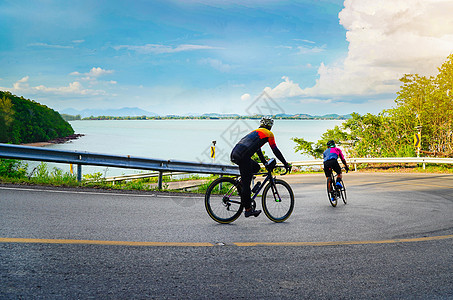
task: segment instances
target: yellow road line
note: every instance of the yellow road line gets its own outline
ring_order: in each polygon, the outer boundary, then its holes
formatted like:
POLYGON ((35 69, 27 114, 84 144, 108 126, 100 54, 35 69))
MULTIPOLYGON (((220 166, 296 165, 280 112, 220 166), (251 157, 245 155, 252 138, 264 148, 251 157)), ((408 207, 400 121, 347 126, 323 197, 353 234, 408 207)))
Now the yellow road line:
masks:
MULTIPOLYGON (((145 242, 123 241, 112 241, 90 240, 55 239, 38 239, 16 238, 0 238, 0 243, 29 243, 52 244, 74 244, 97 245, 137 246, 146 246, 150 247, 162 246, 185 247, 210 247, 215 246, 215 244, 206 242, 145 242)), ((240 247, 267 246, 327 246, 350 245, 379 244, 405 243, 410 242, 418 242, 449 239, 453 239, 453 235, 445 235, 443 236, 439 236, 405 239, 376 240, 376 241, 371 240, 367 241, 341 241, 319 242, 238 242, 231 244, 240 247)))
POLYGON ((365 241, 343 241, 321 242, 251 242, 233 243, 237 246, 245 247, 258 246, 323 246, 346 245, 352 245, 375 244, 389 244, 394 243, 417 242, 437 240, 449 239, 453 238, 453 235, 446 235, 444 236, 438 236, 418 238, 406 239, 399 239, 381 240, 371 241, 373 240, 365 241))
POLYGON ((145 242, 123 241, 112 241, 90 240, 82 240, 60 239, 37 239, 15 238, 0 238, 0 243, 31 243, 54 244, 77 244, 100 245, 107 245, 130 246, 186 246, 198 247, 215 246, 211 243, 195 242, 145 242))

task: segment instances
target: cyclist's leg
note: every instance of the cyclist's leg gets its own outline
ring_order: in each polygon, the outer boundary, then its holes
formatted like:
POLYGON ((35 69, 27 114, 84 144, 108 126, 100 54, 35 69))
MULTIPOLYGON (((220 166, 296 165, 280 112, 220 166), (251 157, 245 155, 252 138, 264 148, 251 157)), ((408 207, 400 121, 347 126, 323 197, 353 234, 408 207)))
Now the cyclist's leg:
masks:
POLYGON ((241 198, 241 202, 242 202, 245 209, 246 210, 250 210, 251 206, 251 191, 250 187, 253 175, 253 173, 256 168, 257 163, 251 159, 249 158, 245 158, 240 161, 238 165, 239 165, 239 167, 241 178, 242 187, 241 198))
POLYGON ((261 167, 258 162, 254 161, 256 160, 251 159, 250 162, 251 160, 252 172, 253 174, 258 173, 260 171, 261 167))
POLYGON ((335 183, 336 187, 341 189, 343 187, 341 183, 342 174, 341 171, 341 167, 337 160, 336 159, 333 168, 333 169, 337 174, 337 179, 335 183))
POLYGON ((325 161, 327 162, 324 162, 324 171, 327 181, 327 187, 329 192, 331 192, 330 177, 332 172, 332 168, 329 165, 329 161, 325 161))
POLYGON ((336 183, 340 182, 342 177, 342 174, 341 167, 338 162, 336 159, 332 165, 332 169, 336 172, 337 176, 336 183))

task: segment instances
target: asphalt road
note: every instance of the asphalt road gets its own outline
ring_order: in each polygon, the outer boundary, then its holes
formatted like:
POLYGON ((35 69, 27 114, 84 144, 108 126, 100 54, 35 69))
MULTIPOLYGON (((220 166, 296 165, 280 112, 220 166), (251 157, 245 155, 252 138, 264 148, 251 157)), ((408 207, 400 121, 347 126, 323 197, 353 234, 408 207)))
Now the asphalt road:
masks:
POLYGON ((326 196, 324 175, 292 175, 283 177, 293 188, 296 198, 295 210, 287 222, 275 224, 262 215, 257 218, 241 218, 229 225, 216 224, 206 213, 202 197, 195 195, 175 195, 151 193, 115 192, 78 189, 53 189, 38 187, 0 185, 0 299, 80 299, 93 298, 126 299, 234 299, 243 298, 266 299, 331 299, 335 298, 382 299, 453 299, 453 175, 436 174, 349 173, 345 175, 349 204, 331 207, 326 196))

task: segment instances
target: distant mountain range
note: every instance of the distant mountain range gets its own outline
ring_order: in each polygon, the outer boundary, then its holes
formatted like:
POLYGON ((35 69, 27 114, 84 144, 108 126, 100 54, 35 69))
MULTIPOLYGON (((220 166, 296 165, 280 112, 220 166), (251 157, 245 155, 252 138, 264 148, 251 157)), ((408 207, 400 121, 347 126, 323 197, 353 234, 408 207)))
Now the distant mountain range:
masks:
POLYGON ((72 115, 74 116, 79 115, 83 118, 92 116, 96 117, 101 116, 112 116, 116 117, 129 116, 133 117, 142 116, 146 116, 151 117, 158 116, 158 114, 146 111, 142 109, 135 107, 126 107, 119 109, 90 109, 78 110, 71 108, 65 109, 59 112, 65 114, 72 115))
MULTIPOLYGON (((161 116, 155 113, 151 112, 135 107, 126 107, 119 109, 91 109, 77 110, 72 108, 64 109, 60 113, 74 116, 79 115, 83 118, 92 117, 108 116, 117 117, 138 117, 142 116, 151 117, 178 117, 211 118, 233 118, 250 117, 245 115, 233 114, 205 113, 206 114, 191 113, 180 115, 171 115, 161 116)), ((274 118, 285 118, 308 119, 347 119, 351 118, 351 114, 344 115, 332 114, 320 115, 298 114, 277 114, 274 118)))
MULTIPOLYGON (((332 114, 320 115, 298 114, 278 114, 273 117, 278 118, 285 118, 308 119, 347 119, 352 118, 351 114, 344 115, 332 114)), ((199 117, 220 118, 231 118, 250 117, 254 117, 252 116, 243 115, 235 114, 225 114, 211 113, 207 113, 205 114, 200 114, 195 117, 199 117)), ((195 116, 193 113, 192 115, 186 115, 189 116, 195 116)))

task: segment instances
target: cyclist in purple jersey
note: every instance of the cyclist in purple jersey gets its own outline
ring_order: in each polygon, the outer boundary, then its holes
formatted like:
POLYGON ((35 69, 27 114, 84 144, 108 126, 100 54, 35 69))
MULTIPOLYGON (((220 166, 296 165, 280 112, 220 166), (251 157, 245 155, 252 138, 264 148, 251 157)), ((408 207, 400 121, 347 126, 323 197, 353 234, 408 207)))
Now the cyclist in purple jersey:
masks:
POLYGON ((324 163, 324 170, 327 180, 328 188, 331 193, 331 187, 329 183, 330 177, 333 169, 337 174, 337 180, 336 184, 341 187, 340 181, 342 177, 341 167, 338 162, 338 158, 340 158, 342 162, 345 167, 346 172, 348 172, 349 168, 342 152, 339 148, 337 148, 334 141, 332 140, 327 142, 327 150, 325 150, 323 154, 324 163))
POLYGON ((245 217, 248 217, 252 215, 256 217, 261 213, 261 210, 256 210, 251 208, 251 193, 250 186, 254 172, 256 173, 261 169, 258 163, 251 159, 254 153, 257 153, 262 163, 265 165, 266 161, 262 152, 261 147, 268 142, 273 152, 280 161, 284 164, 285 168, 289 173, 291 166, 286 161, 279 149, 277 148, 273 133, 269 130, 273 127, 273 122, 272 118, 262 117, 259 128, 253 131, 248 134, 239 141, 233 149, 231 153, 231 161, 239 166, 241 177, 242 186, 241 201, 245 209, 245 217))

